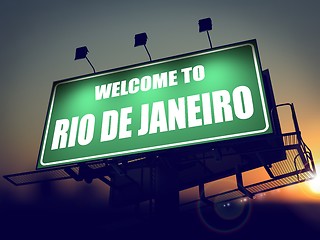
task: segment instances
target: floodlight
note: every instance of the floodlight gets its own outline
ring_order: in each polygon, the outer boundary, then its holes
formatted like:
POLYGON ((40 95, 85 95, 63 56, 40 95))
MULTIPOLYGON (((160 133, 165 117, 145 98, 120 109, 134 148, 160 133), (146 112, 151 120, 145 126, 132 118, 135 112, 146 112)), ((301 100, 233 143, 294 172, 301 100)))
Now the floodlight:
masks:
POLYGON ((142 46, 143 45, 149 57, 150 61, 152 61, 151 56, 146 46, 147 40, 148 38, 146 33, 144 32, 142 33, 136 34, 135 36, 135 40, 134 47, 142 46))
POLYGON ((75 57, 74 61, 75 60, 82 59, 86 58, 87 53, 89 52, 87 47, 85 46, 81 47, 76 48, 75 57))
POLYGON ((94 67, 90 61, 87 57, 87 55, 89 51, 87 47, 86 46, 80 47, 76 48, 75 57, 75 59, 73 60, 86 59, 92 68, 94 73, 96 72, 94 67))
POLYGON ((212 43, 210 38, 209 31, 212 30, 212 22, 211 18, 203 18, 205 19, 200 19, 198 22, 199 28, 199 32, 203 32, 206 31, 207 33, 208 38, 210 45, 211 49, 212 47, 212 43))
POLYGON ((199 25, 199 32, 202 32, 212 30, 212 22, 211 18, 206 18, 204 19, 200 19, 198 23, 199 25))
POLYGON ((146 33, 144 32, 145 33, 140 33, 135 35, 135 42, 134 47, 145 45, 146 45, 147 41, 148 38, 146 33))

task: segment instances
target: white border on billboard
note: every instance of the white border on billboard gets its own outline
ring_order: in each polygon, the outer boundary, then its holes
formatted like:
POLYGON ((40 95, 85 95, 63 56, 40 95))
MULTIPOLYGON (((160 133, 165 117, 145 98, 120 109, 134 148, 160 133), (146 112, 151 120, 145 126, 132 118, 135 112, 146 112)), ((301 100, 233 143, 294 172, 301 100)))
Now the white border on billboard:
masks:
POLYGON ((205 143, 214 140, 220 140, 228 138, 245 136, 262 133, 266 132, 269 128, 269 123, 263 91, 261 77, 259 71, 259 67, 258 60, 256 55, 255 46, 251 43, 244 43, 244 44, 213 50, 208 52, 198 53, 191 55, 161 61, 153 63, 149 63, 139 66, 131 67, 100 74, 96 74, 94 75, 71 80, 59 83, 54 88, 48 117, 48 121, 46 125, 44 140, 41 146, 40 164, 43 166, 48 166, 64 164, 75 163, 80 161, 87 160, 97 159, 109 157, 114 157, 122 155, 127 155, 137 153, 141 153, 146 151, 155 150, 160 150, 175 147, 180 147, 188 145, 193 144, 205 143), (88 79, 130 70, 154 65, 178 60, 212 53, 242 47, 247 45, 251 47, 254 59, 255 68, 258 81, 258 85, 262 104, 263 112, 265 123, 265 127, 260 130, 251 131, 214 137, 188 141, 149 147, 123 151, 109 153, 85 157, 62 160, 57 161, 48 163, 44 163, 43 160, 44 153, 50 124, 51 116, 55 98, 56 89, 58 85, 72 82, 76 81, 80 81, 88 79))

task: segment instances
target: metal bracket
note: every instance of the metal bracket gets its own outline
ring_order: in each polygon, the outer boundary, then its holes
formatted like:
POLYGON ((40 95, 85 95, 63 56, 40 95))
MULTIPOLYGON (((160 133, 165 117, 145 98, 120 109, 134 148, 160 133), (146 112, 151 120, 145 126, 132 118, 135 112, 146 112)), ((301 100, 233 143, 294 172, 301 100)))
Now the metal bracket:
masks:
POLYGON ((236 173, 237 186, 239 191, 240 191, 248 197, 252 199, 253 199, 254 195, 243 186, 243 181, 242 174, 241 172, 237 170, 236 173))
POLYGON ((206 197, 204 185, 203 183, 202 183, 198 185, 199 189, 199 193, 200 201, 201 201, 206 204, 212 204, 214 203, 206 198, 206 197))
POLYGON ((91 169, 85 164, 79 164, 79 177, 82 178, 85 182, 89 184, 92 183, 93 179, 95 178, 92 173, 92 169, 91 169))
POLYGON ((98 179, 102 181, 104 183, 111 187, 115 187, 112 183, 111 181, 104 177, 99 177, 98 179))
POLYGON ((264 160, 262 158, 260 154, 261 153, 257 153, 256 155, 259 160, 264 167, 270 178, 275 178, 275 177, 271 170, 270 169, 272 166, 272 164, 266 164, 264 160))
POLYGON ((126 175, 124 171, 117 165, 118 164, 113 163, 108 164, 111 166, 116 173, 120 176, 125 176, 126 175))
POLYGON ((71 177, 76 181, 82 181, 83 179, 80 175, 76 174, 72 169, 72 168, 69 167, 67 168, 62 169, 71 177))
POLYGON ((275 178, 274 174, 272 173, 270 169, 272 166, 272 164, 266 164, 268 165, 264 165, 264 167, 270 178, 275 178))
POLYGON ((205 199, 205 191, 204 184, 202 183, 198 185, 199 189, 199 194, 200 200, 204 201, 205 199))

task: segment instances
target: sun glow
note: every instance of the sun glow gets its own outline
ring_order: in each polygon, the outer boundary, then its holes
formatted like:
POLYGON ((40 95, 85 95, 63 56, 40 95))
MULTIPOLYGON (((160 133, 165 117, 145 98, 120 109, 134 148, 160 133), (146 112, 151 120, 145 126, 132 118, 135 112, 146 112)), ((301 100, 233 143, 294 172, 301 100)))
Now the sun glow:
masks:
POLYGON ((309 181, 309 186, 312 192, 318 194, 320 194, 320 177, 318 174, 313 180, 309 181))
POLYGON ((312 192, 316 194, 320 194, 320 177, 319 172, 320 166, 318 163, 316 166, 317 173, 316 177, 308 182, 309 187, 312 192))

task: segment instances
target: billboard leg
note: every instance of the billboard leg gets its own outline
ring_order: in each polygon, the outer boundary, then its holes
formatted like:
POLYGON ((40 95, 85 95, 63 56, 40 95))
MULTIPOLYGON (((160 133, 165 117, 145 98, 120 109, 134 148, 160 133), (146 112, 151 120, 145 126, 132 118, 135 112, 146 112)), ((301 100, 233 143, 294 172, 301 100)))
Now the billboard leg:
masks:
POLYGON ((156 175, 155 184, 156 182, 155 189, 154 208, 156 216, 161 218, 162 217, 175 216, 179 211, 179 201, 178 178, 178 173, 174 166, 170 165, 169 160, 165 159, 157 159, 159 160, 156 165, 156 169, 155 173, 156 175))

